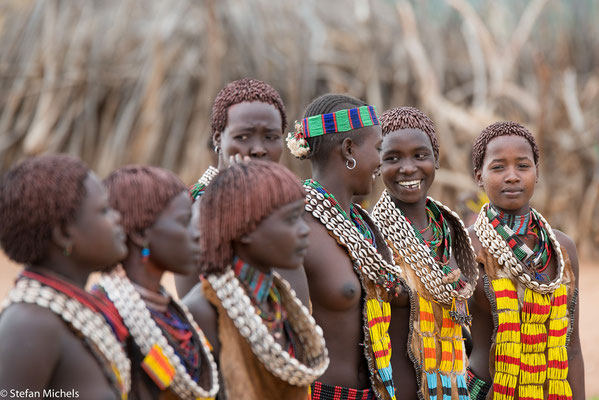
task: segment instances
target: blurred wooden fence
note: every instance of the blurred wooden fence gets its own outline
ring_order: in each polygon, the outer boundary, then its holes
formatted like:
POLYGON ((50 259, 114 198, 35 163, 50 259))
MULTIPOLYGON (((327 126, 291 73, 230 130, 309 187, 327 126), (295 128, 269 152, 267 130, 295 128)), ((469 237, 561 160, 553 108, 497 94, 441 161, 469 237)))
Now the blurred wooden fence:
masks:
MULTIPOLYGON (((475 189, 470 176, 470 148, 474 137, 492 121, 511 119, 525 124, 537 138, 541 149, 540 180, 533 203, 557 227, 572 235, 587 250, 599 248, 599 29, 599 3, 591 0, 518 1, 466 0, 306 0, 301 2, 258 0, 181 0, 159 1, 135 0, 4 0, 0 5, 0 172, 27 155, 61 151, 79 155, 102 176, 125 163, 148 163, 173 169, 188 183, 197 178, 212 159, 207 143, 211 105, 215 95, 226 82, 251 75, 275 86, 285 100, 291 125, 314 96, 328 92, 345 92, 364 99, 382 110, 399 105, 418 106, 434 119, 441 144, 441 165, 433 195, 455 206, 457 194, 475 189)), ((309 166, 286 154, 283 161, 301 176, 309 175, 309 166)))

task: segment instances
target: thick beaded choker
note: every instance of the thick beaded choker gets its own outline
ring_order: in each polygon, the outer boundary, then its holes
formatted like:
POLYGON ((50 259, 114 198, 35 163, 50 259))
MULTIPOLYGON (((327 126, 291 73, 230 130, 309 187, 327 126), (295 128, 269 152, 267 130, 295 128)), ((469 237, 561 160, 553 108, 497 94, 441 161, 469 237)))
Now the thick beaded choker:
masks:
POLYGON ((233 268, 236 276, 242 283, 245 287, 248 294, 253 303, 259 311, 260 316, 276 339, 279 339, 283 335, 284 321, 286 316, 282 306, 280 293, 274 284, 274 274, 271 272, 267 274, 263 273, 246 263, 238 257, 234 257, 233 262, 233 268), (272 310, 271 312, 264 310, 265 303, 270 303, 272 310))
POLYGON ((280 379, 296 386, 306 386, 310 384, 325 372, 329 364, 329 358, 322 330, 318 325, 287 282, 274 272, 274 284, 278 287, 287 316, 287 320, 303 347, 302 352, 305 356, 305 363, 293 357, 276 342, 239 280, 235 275, 233 268, 229 268, 223 275, 210 275, 206 278, 214 290, 223 307, 239 332, 248 342, 254 354, 267 370, 280 379))
POLYGON ((203 195, 207 187, 212 180, 219 172, 219 170, 211 166, 209 166, 200 179, 194 184, 189 188, 190 195, 194 201, 203 195))
POLYGON ((442 266, 434 258, 430 250, 423 241, 418 238, 413 227, 396 206, 387 190, 385 190, 373 210, 373 218, 386 238, 391 241, 395 250, 401 257, 413 270, 427 290, 437 302, 450 306, 456 300, 463 301, 471 297, 478 280, 478 270, 474 262, 474 250, 464 225, 458 215, 447 207, 431 198, 426 199, 429 203, 434 203, 439 210, 443 210, 458 222, 460 236, 465 247, 460 255, 456 254, 456 258, 464 259, 462 272, 468 277, 468 281, 461 290, 456 290, 448 280, 442 266))
MULTIPOLYGON (((105 370, 111 375, 111 380, 117 388, 122 399, 126 399, 131 386, 130 361, 121 344, 117 339, 111 327, 102 315, 94 311, 77 299, 64 293, 60 290, 44 284, 37 280, 26 276, 22 276, 11 291, 1 308, 4 309, 11 304, 20 303, 26 303, 35 304, 41 307, 46 308, 62 318, 73 330, 81 334, 85 339, 90 341, 93 346, 89 346, 98 358, 105 364, 105 370)), ((69 285, 65 281, 60 284, 69 285)))
POLYGON ((559 243, 552 229, 542 215, 535 210, 531 208, 531 212, 533 212, 542 224, 547 233, 558 262, 558 269, 556 278, 552 281, 548 283, 540 283, 525 269, 529 268, 519 260, 507 241, 501 235, 496 229, 489 218, 488 213, 489 204, 487 203, 482 208, 474 225, 475 231, 482 245, 489 253, 495 257, 500 265, 508 269, 512 276, 518 280, 531 290, 543 294, 552 293, 561 283, 564 272, 564 260, 559 243))
POLYGON ((549 281, 548 276, 542 272, 547 268, 550 262, 552 253, 548 238, 549 234, 535 212, 531 211, 523 216, 510 215, 500 212, 491 204, 487 209, 487 216, 491 224, 500 235, 508 244, 518 259, 535 275, 535 279, 549 281), (535 247, 531 250, 518 235, 529 235, 536 238, 535 247))
POLYGON ((120 267, 109 275, 103 275, 100 284, 121 315, 137 345, 145 357, 143 367, 162 390, 170 387, 181 399, 195 399, 199 398, 214 399, 219 390, 217 366, 211 353, 209 345, 203 333, 184 304, 174 299, 170 299, 184 314, 188 322, 199 337, 203 354, 208 362, 201 367, 210 369, 210 387, 206 389, 202 388, 189 374, 184 364, 152 316, 150 311, 137 291, 122 269, 120 267))
POLYGON ((307 193, 305 210, 309 212, 326 227, 339 243, 347 248, 350 258, 356 263, 366 277, 392 294, 400 294, 402 284, 400 280, 401 268, 385 261, 375 247, 370 244, 350 219, 336 208, 330 199, 332 195, 328 198, 320 191, 308 184, 303 183, 307 193))

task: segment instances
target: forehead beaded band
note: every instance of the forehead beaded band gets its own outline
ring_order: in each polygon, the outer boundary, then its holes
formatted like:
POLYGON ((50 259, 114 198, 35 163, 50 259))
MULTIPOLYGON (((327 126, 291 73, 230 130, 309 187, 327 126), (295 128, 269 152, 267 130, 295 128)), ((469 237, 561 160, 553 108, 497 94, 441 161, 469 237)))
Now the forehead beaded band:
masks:
POLYGON ((288 148, 295 157, 302 159, 308 155, 310 149, 306 138, 315 137, 327 134, 345 132, 364 127, 379 125, 379 121, 374 106, 361 106, 361 107, 350 109, 345 109, 330 113, 311 116, 295 122, 295 131, 289 133, 286 140, 288 148))

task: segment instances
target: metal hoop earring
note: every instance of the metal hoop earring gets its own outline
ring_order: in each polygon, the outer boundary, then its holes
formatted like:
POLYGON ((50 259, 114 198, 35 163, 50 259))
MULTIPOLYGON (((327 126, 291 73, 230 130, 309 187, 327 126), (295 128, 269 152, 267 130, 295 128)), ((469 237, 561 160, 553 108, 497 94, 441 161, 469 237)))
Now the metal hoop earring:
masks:
POLYGON ((218 154, 220 151, 220 147, 217 145, 215 145, 214 148, 214 152, 218 154))
POLYGON ((356 166, 357 162, 356 161, 353 157, 350 157, 346 162, 345 164, 347 169, 349 170, 353 170, 356 166), (349 162, 352 161, 353 163, 351 167, 350 168, 349 162))

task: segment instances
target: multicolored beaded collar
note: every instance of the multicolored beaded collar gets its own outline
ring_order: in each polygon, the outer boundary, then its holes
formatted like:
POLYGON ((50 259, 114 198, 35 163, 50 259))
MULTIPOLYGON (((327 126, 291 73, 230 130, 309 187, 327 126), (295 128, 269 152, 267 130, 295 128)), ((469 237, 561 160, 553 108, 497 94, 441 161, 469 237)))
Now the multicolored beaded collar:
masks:
POLYGON ((345 132, 364 127, 379 125, 379 121, 374 106, 367 105, 356 108, 340 110, 335 112, 308 117, 295 122, 295 132, 290 132, 287 137, 287 145, 293 155, 298 158, 303 159, 308 155, 310 149, 306 138, 319 136, 327 134, 345 132))
POLYGON ((541 281, 550 281, 548 275, 543 272, 549 264, 552 254, 548 233, 539 217, 532 211, 522 216, 511 215, 503 213, 498 210, 491 204, 487 209, 487 216, 491 224, 500 235, 507 243, 514 253, 520 262, 527 266, 530 272, 534 274, 536 280, 541 281), (534 248, 531 250, 518 235, 527 235, 527 234, 537 238, 534 248))

